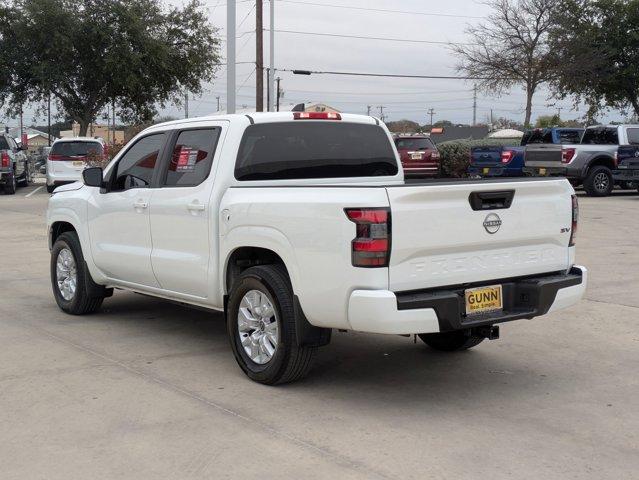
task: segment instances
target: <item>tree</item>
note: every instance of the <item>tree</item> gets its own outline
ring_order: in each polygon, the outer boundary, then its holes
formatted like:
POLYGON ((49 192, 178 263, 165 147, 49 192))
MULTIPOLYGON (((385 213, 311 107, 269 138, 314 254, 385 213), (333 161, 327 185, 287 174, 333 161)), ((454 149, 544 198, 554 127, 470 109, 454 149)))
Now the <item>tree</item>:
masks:
POLYGON ((493 127, 496 129, 506 129, 523 130, 525 129, 524 125, 520 122, 504 117, 501 117, 493 122, 493 127))
POLYGON ((635 115, 639 115, 639 5, 638 1, 614 0, 562 0, 558 9, 550 35, 550 46, 552 50, 557 75, 552 83, 560 98, 572 95, 578 101, 582 100, 590 106, 588 114, 590 118, 604 107, 624 109, 631 108, 635 115))
POLYGON ((420 125, 413 121, 404 119, 402 120, 387 122, 386 124, 389 130, 394 133, 416 133, 421 131, 420 125))
POLYGON ((445 120, 439 120, 433 124, 433 127, 446 127, 453 126, 453 124, 451 121, 445 120))
POLYGON ((538 117, 535 123, 535 128, 547 128, 563 126, 562 122, 558 114, 553 115, 543 115, 538 117))
POLYGON ((16 105, 27 101, 44 102, 50 94, 59 109, 80 125, 80 135, 86 135, 88 126, 105 107, 114 103, 121 118, 130 121, 150 121, 157 112, 157 106, 181 99, 185 90, 200 94, 202 82, 211 80, 219 60, 219 41, 216 37, 216 29, 209 25, 204 11, 198 0, 192 0, 182 8, 173 7, 165 9, 161 0, 17 0, 11 4, 3 3, 0 7, 0 47, 4 80, 0 80, 0 102, 16 105))
POLYGON ((470 39, 469 43, 452 45, 452 49, 459 56, 458 71, 477 79, 477 84, 480 89, 488 93, 498 95, 516 85, 523 85, 526 95, 526 101, 524 125, 530 125, 533 97, 539 86, 553 78, 547 41, 553 10, 558 0, 490 0, 486 3, 492 8, 493 13, 488 16, 487 22, 467 27, 466 32, 470 39))

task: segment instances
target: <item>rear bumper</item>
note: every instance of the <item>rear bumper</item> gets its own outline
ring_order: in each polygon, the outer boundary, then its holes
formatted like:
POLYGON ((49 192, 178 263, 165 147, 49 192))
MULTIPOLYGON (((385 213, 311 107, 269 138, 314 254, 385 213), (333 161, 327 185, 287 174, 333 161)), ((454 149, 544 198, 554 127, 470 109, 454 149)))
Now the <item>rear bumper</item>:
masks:
POLYGON ((0 171, 0 184, 3 184, 10 180, 13 175, 13 172, 11 171, 0 171))
POLYGON ((527 166, 522 169, 524 174, 530 176, 569 176, 568 168, 566 167, 529 167, 527 166), (541 173, 540 170, 541 168, 541 171, 545 170, 545 173, 541 173))
POLYGON ((471 165, 468 169, 468 173, 470 176, 491 177, 516 177, 523 176, 523 173, 521 167, 510 168, 506 167, 496 166, 481 166, 471 165))
POLYGON ((49 186, 57 186, 71 183, 82 180, 82 172, 57 173, 50 171, 49 166, 47 166, 46 183, 49 186))
POLYGON ((390 291, 366 290, 357 290, 352 293, 349 301, 348 318, 352 329, 372 333, 396 334, 433 333, 497 324, 522 319, 529 319, 573 305, 583 297, 587 283, 587 271, 585 267, 575 266, 568 272, 499 281, 483 282, 481 285, 502 284, 503 288, 504 309, 500 312, 469 317, 465 315, 464 289, 480 285, 468 285, 396 294, 390 291))
POLYGON ((440 168, 436 166, 431 167, 403 167, 404 175, 406 177, 437 177, 440 172, 440 168))

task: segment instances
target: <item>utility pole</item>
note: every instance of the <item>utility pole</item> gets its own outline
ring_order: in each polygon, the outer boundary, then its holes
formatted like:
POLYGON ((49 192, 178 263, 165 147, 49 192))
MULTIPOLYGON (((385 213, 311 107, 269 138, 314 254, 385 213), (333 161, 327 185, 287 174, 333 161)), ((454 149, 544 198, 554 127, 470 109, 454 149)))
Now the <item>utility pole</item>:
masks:
POLYGON ((386 106, 378 106, 380 113, 380 118, 383 123, 385 119, 385 117, 383 111, 385 107, 386 106))
POLYGON ((48 121, 47 125, 48 142, 48 146, 51 146, 51 94, 49 91, 47 102, 47 113, 48 121))
POLYGON ((281 78, 277 76, 276 81, 276 93, 277 91, 276 98, 276 111, 280 112, 280 101, 281 93, 280 86, 281 78))
POLYGON ((367 116, 370 116, 371 114, 371 107, 372 109, 371 105, 367 105, 367 116))
POLYGON ((264 109, 263 67, 263 4, 261 0, 257 0, 256 3, 256 112, 262 112, 264 109))
POLYGON ((433 124, 433 117, 435 114, 435 112, 433 108, 430 108, 427 112, 428 115, 430 115, 430 126, 432 130, 433 124))
POLYGON ((558 111, 557 115, 559 120, 561 120, 561 112, 563 108, 564 107, 557 107, 557 111, 558 111))
POLYGON ((220 110, 220 96, 216 96, 217 106, 217 112, 221 111, 220 110))
POLYGON ((25 140, 25 138, 23 126, 23 105, 24 104, 20 103, 19 121, 20 135, 21 145, 24 149, 25 145, 24 138, 25 140))
POLYGON ((490 112, 490 128, 492 132, 493 126, 493 110, 491 107, 490 112))
POLYGON ((185 118, 189 118, 189 103, 188 90, 186 90, 184 96, 184 102, 185 118))
MULTIPOLYGON (((274 92, 275 87, 274 82, 275 73, 274 54, 275 33, 274 29, 275 25, 274 23, 275 7, 275 0, 270 0, 270 36, 269 34, 270 42, 269 74, 268 84, 269 82, 269 88, 271 92, 274 92)), ((269 100, 268 111, 274 111, 274 96, 272 93, 269 100)), ((261 0, 257 0, 258 2, 261 0)))
POLYGON ((266 68, 267 74, 267 111, 273 111, 271 105, 272 107, 272 93, 270 79, 270 68, 268 67, 266 68))
POLYGON ((112 118, 113 136, 113 145, 117 144, 116 143, 116 123, 115 106, 115 102, 113 99, 111 103, 112 114, 112 118))
POLYGON ((476 124, 477 104, 477 86, 475 83, 473 91, 473 121, 472 125, 475 126, 476 124))
POLYGON ((236 0, 227 0, 227 85, 227 114, 233 114, 236 112, 236 29, 236 0))

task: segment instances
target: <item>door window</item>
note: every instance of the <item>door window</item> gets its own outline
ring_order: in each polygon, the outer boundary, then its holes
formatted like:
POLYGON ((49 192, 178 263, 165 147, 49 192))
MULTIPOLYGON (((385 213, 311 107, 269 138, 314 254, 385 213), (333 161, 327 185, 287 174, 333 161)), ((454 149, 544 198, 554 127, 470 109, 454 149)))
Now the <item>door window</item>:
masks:
POLYGON ((627 128, 628 143, 631 145, 639 145, 639 128, 627 128))
POLYGON ((134 188, 146 188, 150 186, 151 181, 156 163, 165 139, 165 133, 160 133, 147 136, 139 140, 125 153, 116 166, 115 177, 112 186, 112 191, 119 191, 134 188))
POLYGON ((220 128, 201 129, 180 131, 174 146, 164 182, 164 186, 197 186, 209 176, 216 146, 220 133, 220 128))

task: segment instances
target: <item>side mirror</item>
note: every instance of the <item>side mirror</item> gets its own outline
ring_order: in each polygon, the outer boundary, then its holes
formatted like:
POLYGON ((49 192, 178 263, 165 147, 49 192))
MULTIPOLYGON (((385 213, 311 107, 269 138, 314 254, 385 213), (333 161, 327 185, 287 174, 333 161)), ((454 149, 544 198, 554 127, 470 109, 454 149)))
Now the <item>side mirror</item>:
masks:
POLYGON ((99 188, 103 186, 103 172, 102 168, 98 167, 85 168, 82 173, 84 184, 91 187, 97 187, 99 188))

